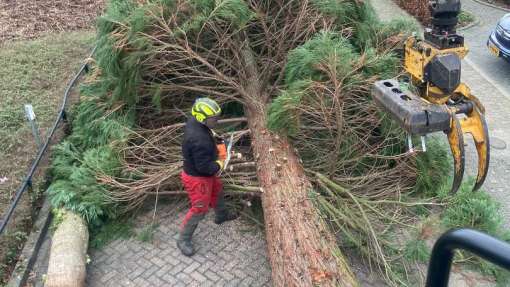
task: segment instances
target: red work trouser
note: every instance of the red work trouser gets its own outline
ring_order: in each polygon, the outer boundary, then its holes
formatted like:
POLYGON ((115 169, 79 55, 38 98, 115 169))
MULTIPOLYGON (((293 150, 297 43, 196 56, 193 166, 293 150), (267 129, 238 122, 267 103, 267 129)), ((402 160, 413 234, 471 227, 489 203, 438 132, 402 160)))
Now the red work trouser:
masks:
POLYGON ((209 207, 215 208, 218 200, 218 196, 222 191, 223 186, 221 181, 218 176, 203 177, 190 176, 183 171, 181 174, 181 179, 184 187, 188 195, 191 207, 187 213, 183 222, 181 228, 185 226, 190 218, 194 215, 204 214, 208 212, 209 207))

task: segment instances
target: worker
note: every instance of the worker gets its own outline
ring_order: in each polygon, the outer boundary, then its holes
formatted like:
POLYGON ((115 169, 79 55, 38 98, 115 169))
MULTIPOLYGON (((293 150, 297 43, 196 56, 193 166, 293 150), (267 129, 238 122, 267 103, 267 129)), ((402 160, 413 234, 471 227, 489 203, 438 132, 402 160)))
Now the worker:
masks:
POLYGON ((223 141, 219 141, 213 130, 217 125, 221 110, 220 106, 213 100, 208 98, 198 98, 193 105, 191 113, 193 115, 188 120, 185 127, 182 149, 184 162, 181 177, 183 185, 188 195, 191 207, 187 213, 182 224, 177 244, 182 253, 187 256, 191 256, 196 252, 192 243, 192 236, 200 221, 204 218, 210 207, 214 208, 215 214, 215 218, 214 222, 218 224, 235 219, 238 216, 229 212, 226 207, 223 191, 222 183, 218 175, 223 168, 226 157, 226 148, 223 141))

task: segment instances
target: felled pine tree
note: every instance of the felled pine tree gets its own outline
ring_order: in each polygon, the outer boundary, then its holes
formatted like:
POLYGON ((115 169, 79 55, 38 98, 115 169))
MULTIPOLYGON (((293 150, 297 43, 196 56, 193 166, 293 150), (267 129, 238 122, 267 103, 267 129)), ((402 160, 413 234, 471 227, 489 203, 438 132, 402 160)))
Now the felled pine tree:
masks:
MULTIPOLYGON (((335 131, 341 130, 342 112, 370 114, 362 105, 368 101, 368 87, 371 82, 380 76, 394 75, 398 70, 398 61, 390 51, 399 40, 398 26, 386 27, 375 20, 367 3, 355 0, 144 0, 111 0, 107 13, 99 22, 97 62, 100 76, 95 88, 115 106, 138 111, 138 120, 148 120, 143 108, 149 104, 159 109, 188 108, 196 97, 209 96, 223 103, 235 103, 241 106, 251 132, 251 143, 262 193, 268 247, 274 286, 357 286, 356 281, 336 243, 336 239, 311 200, 316 191, 293 145, 304 146, 309 138, 298 138, 304 125, 312 125, 309 130, 324 130, 324 127, 314 127, 314 121, 328 123, 335 119, 335 124, 325 127, 335 131), (345 112, 338 104, 345 92, 362 100, 345 112), (307 112, 307 102, 313 99, 320 101, 321 105, 314 105, 314 117, 302 118, 307 112), (268 130, 268 114, 270 119, 272 131, 268 130)), ((337 140, 331 153, 340 155, 346 144, 339 145, 344 135, 335 132, 337 140)), ((338 166, 330 162, 331 176, 338 166)), ((361 126, 356 126, 356 134, 364 133, 361 126)), ((330 134, 322 137, 325 142, 331 142, 330 134)), ((368 118, 374 120, 375 114, 368 118)))

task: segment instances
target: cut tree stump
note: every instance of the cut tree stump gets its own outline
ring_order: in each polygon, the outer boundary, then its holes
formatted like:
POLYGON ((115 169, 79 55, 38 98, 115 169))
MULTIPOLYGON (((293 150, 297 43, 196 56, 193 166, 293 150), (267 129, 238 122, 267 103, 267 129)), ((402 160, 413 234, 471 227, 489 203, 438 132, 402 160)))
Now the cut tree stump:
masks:
POLYGON ((66 212, 62 223, 60 223, 52 238, 51 250, 47 275, 47 279, 45 285, 47 287, 85 287, 87 251, 89 237, 88 228, 85 221, 78 215, 71 212, 66 212))

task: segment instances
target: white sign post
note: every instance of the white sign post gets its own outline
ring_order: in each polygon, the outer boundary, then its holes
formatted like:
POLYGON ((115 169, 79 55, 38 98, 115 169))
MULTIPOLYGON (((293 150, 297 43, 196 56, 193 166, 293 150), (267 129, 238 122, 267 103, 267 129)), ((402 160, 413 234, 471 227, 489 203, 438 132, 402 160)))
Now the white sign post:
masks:
POLYGON ((35 141, 39 149, 40 149, 42 144, 40 138, 38 126, 36 120, 36 116, 34 112, 33 107, 31 104, 25 104, 24 108, 26 117, 30 124, 35 141))

